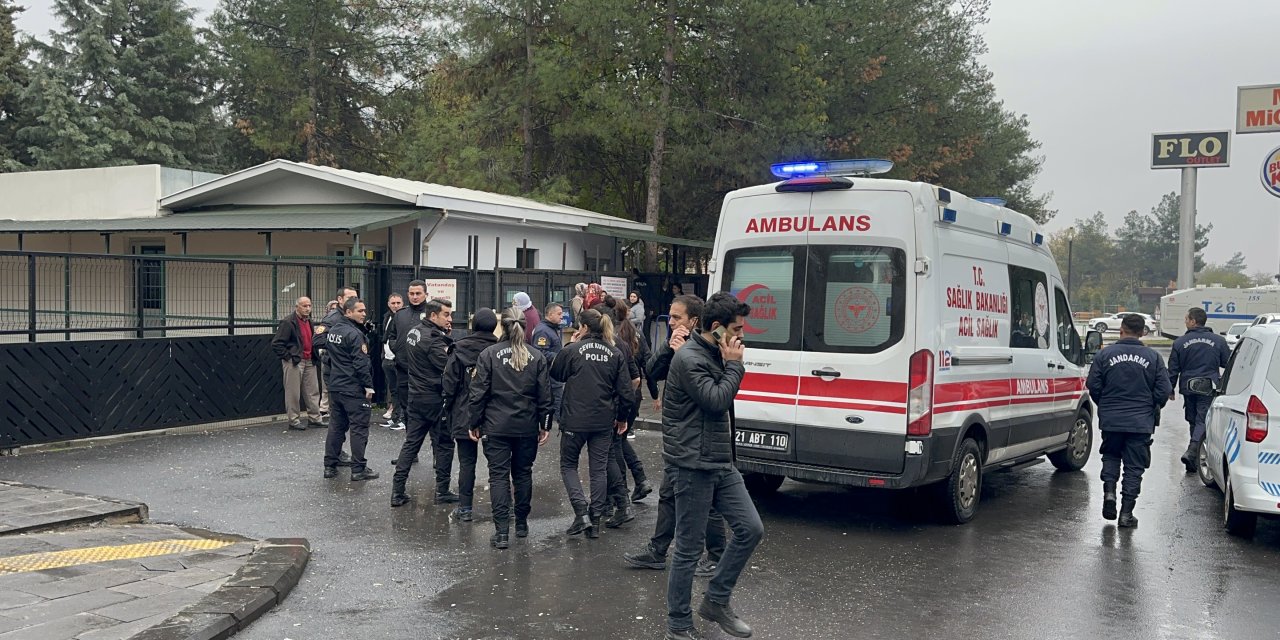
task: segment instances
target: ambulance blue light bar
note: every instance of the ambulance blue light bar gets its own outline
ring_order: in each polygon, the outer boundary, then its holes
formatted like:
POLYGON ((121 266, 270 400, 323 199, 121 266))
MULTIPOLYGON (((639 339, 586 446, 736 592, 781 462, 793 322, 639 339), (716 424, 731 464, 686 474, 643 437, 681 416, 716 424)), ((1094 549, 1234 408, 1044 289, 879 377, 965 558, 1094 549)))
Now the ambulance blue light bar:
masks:
POLYGON ((988 204, 1003 207, 1007 205, 1007 201, 1005 199, 997 197, 975 197, 974 200, 988 204))
POLYGON ((784 179, 800 177, 823 176, 866 176, 886 173, 892 169, 894 165, 892 161, 881 159, 850 159, 846 160, 820 161, 806 161, 771 164, 771 170, 774 176, 784 179))

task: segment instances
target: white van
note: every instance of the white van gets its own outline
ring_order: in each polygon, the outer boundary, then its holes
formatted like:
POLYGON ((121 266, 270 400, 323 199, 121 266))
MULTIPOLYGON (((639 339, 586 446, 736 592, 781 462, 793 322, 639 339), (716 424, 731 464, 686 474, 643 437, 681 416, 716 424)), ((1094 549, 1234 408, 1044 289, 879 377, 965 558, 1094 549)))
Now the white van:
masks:
POLYGON ((891 168, 889 161, 835 161, 774 165, 774 173, 784 181, 730 192, 723 203, 711 266, 710 291, 729 290, 753 308, 745 330, 746 372, 735 406, 737 464, 752 491, 775 491, 785 478, 856 486, 902 488, 936 484, 944 517, 956 523, 968 522, 977 512, 984 472, 1038 463, 1046 453, 1059 470, 1080 470, 1091 453, 1093 408, 1084 388, 1085 356, 1057 267, 1034 220, 1009 209, 927 184, 865 177, 891 168))

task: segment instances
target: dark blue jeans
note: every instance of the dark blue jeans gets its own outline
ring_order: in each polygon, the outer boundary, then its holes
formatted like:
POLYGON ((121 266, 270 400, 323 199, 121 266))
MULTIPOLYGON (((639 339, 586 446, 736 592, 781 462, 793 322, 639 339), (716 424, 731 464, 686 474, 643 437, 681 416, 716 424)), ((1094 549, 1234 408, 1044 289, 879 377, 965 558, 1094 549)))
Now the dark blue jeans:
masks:
POLYGON ((708 471, 675 468, 673 478, 676 516, 675 547, 668 578, 668 628, 675 631, 691 628, 693 624, 690 600, 695 568, 702 554, 709 512, 713 508, 721 514, 732 530, 733 534, 706 591, 706 598, 718 604, 728 604, 737 581, 764 532, 762 523, 739 472, 732 468, 708 471))
POLYGON ((1213 399, 1212 397, 1184 394, 1184 416, 1188 423, 1190 431, 1190 445, 1197 445, 1203 441, 1206 433, 1206 416, 1213 399))
MULTIPOLYGON (((655 531, 649 543, 650 550, 658 556, 665 558, 674 539, 675 528, 674 479, 676 470, 668 465, 664 470, 664 476, 658 492, 659 496, 655 531)), ((705 542, 708 561, 718 563, 724 552, 727 543, 724 527, 724 519, 712 508, 707 519, 705 542)))

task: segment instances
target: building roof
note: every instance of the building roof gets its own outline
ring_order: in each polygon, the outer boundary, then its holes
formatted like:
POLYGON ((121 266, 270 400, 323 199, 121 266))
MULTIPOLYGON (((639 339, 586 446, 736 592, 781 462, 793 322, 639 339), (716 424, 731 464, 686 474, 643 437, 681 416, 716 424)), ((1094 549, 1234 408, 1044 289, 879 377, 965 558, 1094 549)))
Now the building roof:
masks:
POLYGON ((0 220, 0 233, 145 232, 249 231, 335 231, 351 233, 365 233, 434 215, 432 211, 410 207, 373 207, 358 205, 343 205, 335 207, 315 206, 259 206, 151 217, 85 220, 0 220))
POLYGON ((275 160, 224 176, 172 194, 161 199, 160 206, 186 217, 186 211, 208 206, 222 206, 229 198, 234 199, 237 190, 255 187, 289 176, 301 176, 368 193, 381 199, 390 199, 421 208, 447 211, 450 216, 485 220, 492 222, 529 224, 583 230, 589 225, 630 231, 655 233, 651 225, 565 205, 543 203, 532 199, 506 195, 283 160, 275 160))

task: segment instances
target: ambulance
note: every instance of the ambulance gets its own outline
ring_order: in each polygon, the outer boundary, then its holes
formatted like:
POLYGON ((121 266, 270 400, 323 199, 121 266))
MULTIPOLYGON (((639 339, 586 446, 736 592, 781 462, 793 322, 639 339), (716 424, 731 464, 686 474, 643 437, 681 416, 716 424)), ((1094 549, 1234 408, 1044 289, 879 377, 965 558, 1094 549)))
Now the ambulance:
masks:
MULTIPOLYGON (((771 167, 779 182, 730 192, 723 201, 710 268, 710 290, 730 292, 752 307, 744 329, 746 375, 735 402, 735 460, 753 494, 775 492, 785 479, 890 489, 930 486, 945 521, 964 524, 977 514, 985 474, 1050 460, 1061 471, 1079 471, 1091 455, 1093 407, 1084 386, 1087 354, 1074 323, 1062 279, 1036 222, 993 199, 975 199, 929 184, 870 177, 893 168, 885 159, 783 163, 771 167)), ((1091 331, 1089 349, 1100 346, 1100 335, 1091 331)))

